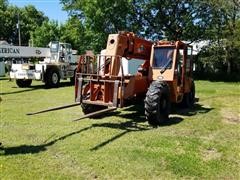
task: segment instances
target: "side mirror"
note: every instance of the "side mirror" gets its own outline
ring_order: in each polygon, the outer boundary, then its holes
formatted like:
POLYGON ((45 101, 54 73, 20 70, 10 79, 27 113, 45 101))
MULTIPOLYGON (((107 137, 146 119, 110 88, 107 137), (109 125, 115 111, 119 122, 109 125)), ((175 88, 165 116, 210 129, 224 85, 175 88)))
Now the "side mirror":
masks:
POLYGON ((63 52, 60 53, 60 58, 64 58, 65 56, 63 52))
POLYGON ((192 71, 195 72, 196 70, 196 65, 197 64, 193 63, 193 67, 192 71))

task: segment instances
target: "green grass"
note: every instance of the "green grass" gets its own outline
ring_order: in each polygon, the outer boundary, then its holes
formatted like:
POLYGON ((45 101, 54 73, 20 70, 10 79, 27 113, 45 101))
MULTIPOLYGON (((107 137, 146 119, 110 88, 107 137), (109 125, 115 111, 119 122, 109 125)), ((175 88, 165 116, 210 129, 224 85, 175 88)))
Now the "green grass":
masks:
POLYGON ((44 89, 42 82, 33 82, 32 88, 17 88, 14 82, 10 82, 2 77, 0 81, 2 99, 0 107, 1 118, 0 127, 0 140, 3 144, 0 149, 0 179, 129 179, 187 179, 191 178, 204 179, 239 179, 240 159, 240 83, 231 83, 200 81, 196 82, 196 93, 199 101, 192 110, 175 108, 168 123, 158 128, 151 128, 145 120, 143 111, 143 104, 139 103, 133 106, 119 110, 99 119, 87 119, 76 122, 70 121, 82 115, 81 108, 77 107, 33 116, 26 116, 25 113, 74 102, 74 86, 66 86, 55 89, 44 89))

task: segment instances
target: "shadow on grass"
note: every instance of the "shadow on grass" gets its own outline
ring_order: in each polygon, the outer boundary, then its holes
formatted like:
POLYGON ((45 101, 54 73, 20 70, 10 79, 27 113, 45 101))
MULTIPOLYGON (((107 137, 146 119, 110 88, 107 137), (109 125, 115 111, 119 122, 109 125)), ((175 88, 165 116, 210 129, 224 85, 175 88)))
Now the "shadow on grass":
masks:
MULTIPOLYGON (((6 92, 0 93, 0 95, 15 94, 26 92, 37 90, 42 89, 50 89, 48 88, 43 84, 41 85, 33 85, 28 88, 24 88, 14 87, 11 88, 18 89, 18 91, 8 92, 6 92)), ((66 87, 71 86, 73 86, 71 82, 62 82, 60 83, 58 88, 66 87)))
MULTIPOLYGON (((115 112, 112 112, 108 113, 103 116, 99 117, 101 118, 105 117, 114 116, 120 117, 126 119, 130 120, 129 121, 120 123, 101 123, 93 124, 93 127, 104 127, 109 128, 120 129, 124 131, 103 142, 90 149, 92 151, 97 150, 110 143, 128 133, 132 132, 149 130, 153 128, 152 126, 141 124, 143 125, 139 125, 140 122, 145 122, 146 120, 144 112, 144 105, 143 101, 136 101, 134 105, 123 109, 125 110, 121 111, 126 113, 115 112)), ((180 117, 176 115, 191 116, 201 113, 207 113, 213 109, 214 108, 206 108, 199 104, 195 104, 193 108, 189 109, 183 109, 176 106, 174 106, 172 112, 174 116, 169 118, 169 120, 162 124, 160 127, 165 126, 169 126, 177 124, 185 120, 181 117, 180 117)))
MULTIPOLYGON (((137 101, 135 104, 125 108, 123 108, 122 112, 128 112, 130 111, 132 113, 126 113, 122 114, 121 112, 117 111, 107 113, 96 118, 93 119, 99 119, 110 116, 115 116, 127 119, 130 119, 135 121, 142 122, 146 121, 144 106, 144 102, 142 101, 137 101)), ((172 103, 171 111, 170 115, 174 115, 179 116, 177 115, 186 116, 193 116, 199 114, 204 114, 209 112, 215 108, 207 107, 205 107, 197 102, 196 102, 192 108, 184 108, 179 105, 173 104, 172 103)), ((162 125, 169 125, 176 124, 176 122, 180 121, 181 118, 179 117, 170 117, 168 123, 162 125)))
POLYGON ((125 134, 131 132, 148 130, 152 128, 151 127, 146 125, 141 125, 143 126, 138 125, 138 122, 134 122, 134 119, 130 121, 119 123, 107 123, 93 124, 93 125, 74 132, 68 134, 51 141, 47 143, 44 143, 40 145, 23 145, 12 147, 3 147, 5 146, 0 147, 0 151, 4 151, 4 153, 0 152, 0 156, 3 155, 7 156, 10 155, 29 154, 33 154, 42 152, 47 150, 47 147, 54 145, 57 142, 66 139, 66 138, 90 129, 93 128, 103 127, 119 129, 124 130, 123 132, 117 135, 106 141, 105 141, 98 145, 90 149, 91 151, 93 150, 97 150, 102 147, 106 145, 119 138, 125 134))
MULTIPOLYGON (((112 112, 105 115, 110 116, 114 116, 126 119, 129 121, 118 123, 99 123, 93 124, 93 127, 101 127, 117 129, 123 130, 124 131, 110 138, 90 149, 92 151, 93 151, 97 150, 114 141, 128 133, 151 130, 151 129, 156 128, 149 125, 145 123, 140 123, 142 122, 146 122, 145 114, 144 113, 143 102, 138 101, 135 105, 124 108, 123 113, 118 112, 112 112)), ((179 123, 184 119, 180 117, 170 117, 168 121, 161 125, 162 126, 169 126, 174 125, 179 123)))
POLYGON ((152 129, 150 126, 142 124, 139 124, 139 121, 135 121, 134 119, 129 121, 118 123, 101 123, 93 124, 93 127, 99 127, 110 128, 123 130, 124 131, 110 138, 90 149, 92 151, 97 150, 110 143, 118 139, 124 135, 131 132, 144 131, 152 129))
MULTIPOLYGON (((99 149, 116 140, 124 135, 128 133, 142 131, 146 131, 155 128, 148 125, 139 125, 135 120, 131 120, 131 121, 124 122, 119 124, 120 123, 102 123, 94 124, 93 127, 105 127, 107 128, 120 129, 124 131, 110 138, 90 149, 92 151, 98 150, 99 149)), ((183 119, 179 117, 171 117, 169 121, 161 125, 164 126, 168 126, 176 124, 182 121, 183 119)), ((146 121, 145 119, 144 121, 146 121)))
POLYGON ((9 80, 9 78, 5 77, 0 77, 0 81, 5 80, 9 80))
POLYGON ((193 116, 199 114, 204 114, 209 112, 215 108, 208 107, 204 107, 203 105, 197 103, 196 102, 192 108, 181 108, 176 105, 172 107, 172 111, 171 113, 173 114, 187 116, 193 116))
MULTIPOLYGON (((95 123, 90 126, 74 132, 70 133, 51 141, 47 143, 44 143, 40 145, 22 145, 14 147, 0 147, 0 150, 2 150, 5 152, 2 154, 0 153, 0 155, 7 155, 29 154, 39 153, 47 150, 47 147, 54 145, 57 142, 66 139, 66 138, 90 129, 92 128, 96 128, 100 127, 117 129, 122 130, 122 132, 102 142, 89 150, 91 151, 95 151, 122 137, 123 136, 128 133, 150 130, 154 128, 145 123, 141 123, 146 121, 144 113, 143 103, 137 103, 139 104, 125 108, 124 107, 124 111, 118 112, 120 111, 108 113, 103 117, 110 116, 114 116, 119 117, 128 120, 124 122, 110 123, 111 122, 103 123, 95 123)), ((214 108, 206 108, 199 104, 195 104, 195 106, 191 109, 181 109, 175 106, 172 113, 178 115, 192 116, 201 113, 207 113, 214 108)), ((168 121, 160 126, 169 126, 177 124, 184 120, 182 117, 177 117, 173 116, 175 117, 170 117, 168 121)))
POLYGON ((82 129, 65 135, 47 143, 46 143, 39 145, 23 145, 12 147, 3 147, 5 146, 0 147, 0 150, 4 151, 4 154, 1 154, 0 152, 0 156, 3 155, 11 155, 26 154, 30 154, 39 153, 48 149, 46 148, 53 145, 57 142, 66 139, 66 138, 82 132, 92 128, 92 126, 90 126, 82 129))
POLYGON ((51 141, 47 143, 44 143, 40 145, 23 145, 12 147, 3 147, 5 146, 0 147, 0 157, 1 156, 5 155, 6 156, 10 155, 29 154, 33 154, 42 152, 47 150, 47 147, 54 145, 57 142, 65 139, 76 134, 78 134, 84 131, 86 131, 92 128, 104 127, 124 130, 123 132, 115 136, 108 140, 103 142, 96 146, 90 149, 91 151, 93 150, 97 150, 102 147, 106 145, 119 138, 125 134, 131 132, 148 130, 152 128, 151 127, 146 125, 138 125, 138 122, 134 122, 134 120, 120 123, 106 123, 94 124, 90 126, 74 132, 70 133, 51 141), (3 154, 1 151, 4 151, 3 154))

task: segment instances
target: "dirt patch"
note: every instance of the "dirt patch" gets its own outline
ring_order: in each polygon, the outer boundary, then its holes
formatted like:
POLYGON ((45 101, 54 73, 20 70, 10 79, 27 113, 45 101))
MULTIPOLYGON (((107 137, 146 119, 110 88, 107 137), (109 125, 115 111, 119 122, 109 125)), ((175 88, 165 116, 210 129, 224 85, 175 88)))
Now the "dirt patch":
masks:
POLYGON ((204 149, 202 153, 203 157, 203 160, 207 161, 212 160, 219 159, 221 157, 221 153, 216 150, 218 149, 212 148, 207 148, 205 151, 204 149))
POLYGON ((223 121, 227 123, 235 124, 239 124, 240 122, 240 112, 236 113, 238 112, 232 112, 231 110, 227 109, 222 109, 221 112, 222 118, 223 116, 223 121))

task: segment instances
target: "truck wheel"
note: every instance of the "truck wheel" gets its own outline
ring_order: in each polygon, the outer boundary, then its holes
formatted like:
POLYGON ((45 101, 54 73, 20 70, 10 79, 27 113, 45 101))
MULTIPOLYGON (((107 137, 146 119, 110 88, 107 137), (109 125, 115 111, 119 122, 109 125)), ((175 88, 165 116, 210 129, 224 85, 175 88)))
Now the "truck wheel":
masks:
POLYGON ((22 88, 26 87, 30 87, 31 83, 32 83, 32 79, 16 79, 16 83, 18 86, 18 87, 22 88))
POLYGON ((73 77, 70 77, 70 82, 73 86, 75 83, 75 81, 76 71, 75 69, 73 77))
POLYGON ((170 92, 167 83, 158 81, 153 81, 149 88, 144 102, 145 102, 145 111, 146 119, 148 120, 149 124, 156 126, 161 124, 168 120, 169 115, 170 111, 170 92))
POLYGON ((46 73, 45 79, 45 83, 46 87, 50 88, 54 88, 59 87, 60 77, 59 73, 57 69, 49 69, 46 73))
POLYGON ((192 108, 195 102, 195 84, 192 80, 191 89, 189 93, 185 93, 183 98, 183 102, 182 103, 183 107, 190 108, 192 108))

